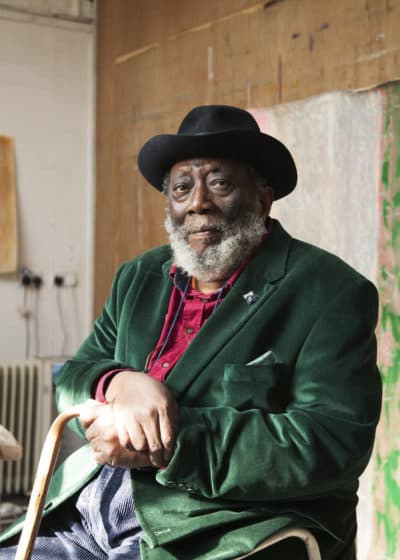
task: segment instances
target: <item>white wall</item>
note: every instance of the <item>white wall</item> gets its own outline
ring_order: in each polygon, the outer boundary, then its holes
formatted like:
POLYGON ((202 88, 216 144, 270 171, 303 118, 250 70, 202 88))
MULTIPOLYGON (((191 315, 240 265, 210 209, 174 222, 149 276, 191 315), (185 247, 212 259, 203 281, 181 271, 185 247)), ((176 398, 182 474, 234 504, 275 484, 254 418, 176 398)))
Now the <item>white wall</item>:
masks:
MULTIPOLYGON (((72 353, 88 330, 91 320, 92 286, 94 187, 93 156, 94 116, 94 28, 92 23, 77 23, 16 13, 0 9, 0 133, 14 138, 16 154, 18 214, 19 224, 19 266, 25 265, 43 277, 44 283, 39 292, 27 290, 27 305, 34 315, 30 322, 31 354, 38 353, 42 356, 55 356, 72 353), (59 289, 59 306, 57 302, 57 292, 51 281, 55 273, 75 272, 78 282, 76 287, 59 289), (63 337, 59 313, 61 306, 67 336, 63 337)), ((26 325, 16 309, 23 302, 24 292, 17 275, 0 276, 0 360, 25 357, 26 349, 26 325)))

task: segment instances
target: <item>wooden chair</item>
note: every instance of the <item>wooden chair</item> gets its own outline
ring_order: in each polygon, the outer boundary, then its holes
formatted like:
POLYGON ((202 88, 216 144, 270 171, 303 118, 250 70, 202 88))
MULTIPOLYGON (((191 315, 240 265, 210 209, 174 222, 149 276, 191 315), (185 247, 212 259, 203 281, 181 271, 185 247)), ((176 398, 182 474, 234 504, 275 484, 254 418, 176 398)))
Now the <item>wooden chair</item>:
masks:
MULTIPOLYGON (((317 541, 310 531, 302 528, 290 528, 288 529, 284 529, 276 533, 262 542, 252 551, 235 559, 236 560, 243 560, 247 558, 250 560, 254 554, 289 538, 297 538, 303 540, 308 556, 308 560, 321 560, 320 550, 317 541)), ((265 558, 268 558, 267 554, 265 558)), ((292 560, 297 560, 293 558, 292 560)))
MULTIPOLYGON (((46 496, 51 477, 53 473, 61 441, 63 429, 71 418, 79 416, 80 412, 79 407, 74 407, 58 416, 54 421, 44 443, 29 503, 25 521, 17 549, 15 560, 29 560, 39 526, 46 496)), ((292 528, 282 530, 262 542, 252 551, 235 559, 239 560, 250 559, 252 555, 273 545, 285 539, 295 537, 303 541, 307 550, 309 560, 321 560, 319 548, 315 538, 309 531, 299 528, 292 528)))

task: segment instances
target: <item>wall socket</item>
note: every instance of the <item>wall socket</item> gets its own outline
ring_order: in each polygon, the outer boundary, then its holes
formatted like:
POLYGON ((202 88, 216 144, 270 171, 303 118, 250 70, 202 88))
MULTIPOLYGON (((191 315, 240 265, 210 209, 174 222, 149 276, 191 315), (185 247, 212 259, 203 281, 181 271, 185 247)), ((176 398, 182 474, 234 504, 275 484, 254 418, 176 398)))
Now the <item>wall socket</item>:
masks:
POLYGON ((43 281, 43 276, 41 272, 33 271, 28 268, 29 267, 23 266, 20 272, 20 282, 22 286, 27 287, 32 287, 38 289, 42 287, 43 281))
POLYGON ((68 271, 62 271, 54 274, 52 278, 52 282, 54 286, 61 287, 75 287, 78 283, 78 277, 76 272, 68 271))

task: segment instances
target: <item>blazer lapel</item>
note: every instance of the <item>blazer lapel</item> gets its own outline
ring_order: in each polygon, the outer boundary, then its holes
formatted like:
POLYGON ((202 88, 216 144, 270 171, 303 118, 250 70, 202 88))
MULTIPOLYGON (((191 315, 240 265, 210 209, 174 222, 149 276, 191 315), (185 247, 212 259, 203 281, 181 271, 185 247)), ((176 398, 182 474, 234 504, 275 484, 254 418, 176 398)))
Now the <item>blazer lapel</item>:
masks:
POLYGON ((123 347, 126 354, 125 361, 135 367, 143 371, 145 367, 148 356, 154 349, 159 338, 164 319, 167 312, 171 292, 173 284, 169 279, 169 272, 172 260, 172 258, 163 263, 161 271, 151 269, 147 270, 145 275, 141 281, 136 296, 137 305, 133 305, 128 320, 128 325, 123 325, 122 333, 125 330, 126 338, 123 347))
POLYGON ((166 382, 176 395, 181 396, 218 352, 225 346, 235 332, 239 330, 244 323, 249 321, 254 314, 263 306, 276 288, 278 281, 286 274, 286 263, 290 247, 291 238, 283 229, 278 222, 274 220, 273 229, 258 251, 241 274, 233 287, 216 311, 202 328, 170 374, 166 382), (251 291, 258 297, 257 301, 249 305, 242 296, 251 291))

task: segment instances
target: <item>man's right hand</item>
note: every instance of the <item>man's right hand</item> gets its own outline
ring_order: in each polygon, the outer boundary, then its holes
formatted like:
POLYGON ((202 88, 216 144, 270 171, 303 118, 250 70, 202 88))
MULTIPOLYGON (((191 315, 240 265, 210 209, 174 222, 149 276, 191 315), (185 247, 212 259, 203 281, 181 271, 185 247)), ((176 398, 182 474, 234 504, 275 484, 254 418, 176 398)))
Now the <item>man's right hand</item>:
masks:
POLYGON ((98 462, 134 468, 136 466, 152 466, 159 468, 167 464, 173 453, 178 419, 178 408, 175 397, 167 387, 145 373, 134 371, 122 371, 115 375, 109 384, 105 395, 108 404, 100 406, 89 406, 81 413, 81 422, 86 431, 86 436, 90 443, 98 462), (132 453, 132 461, 128 459, 132 453))

